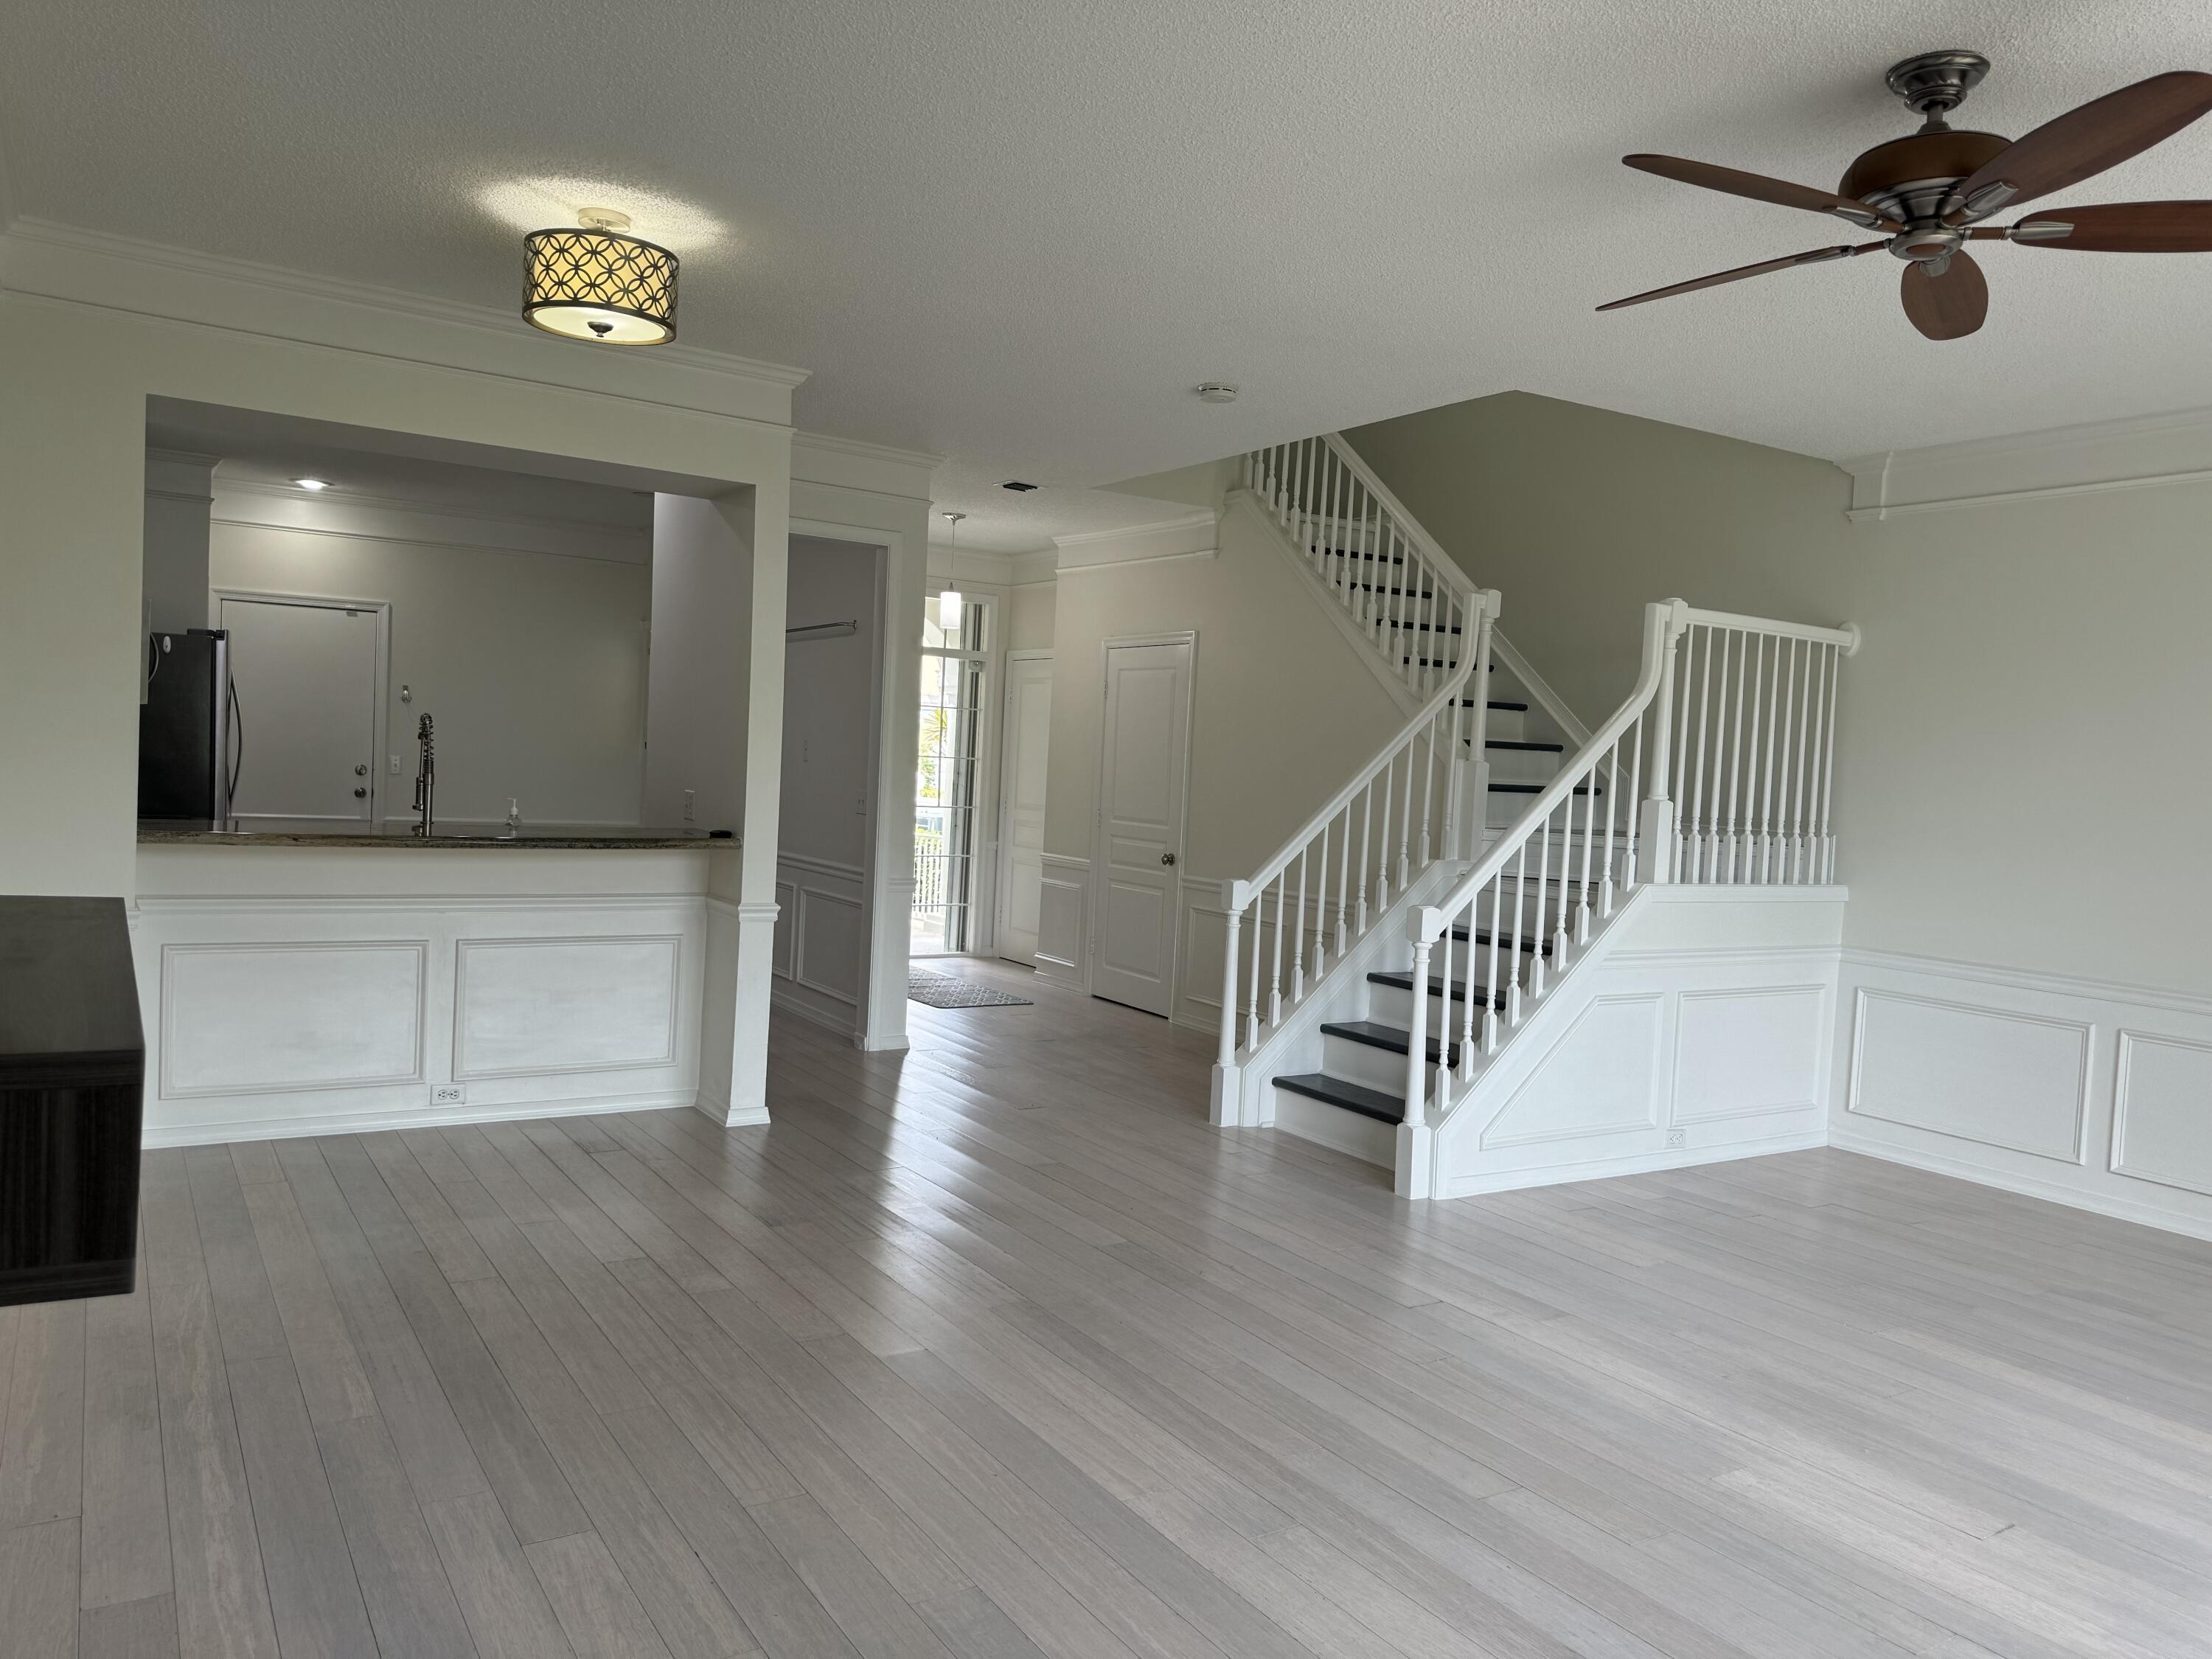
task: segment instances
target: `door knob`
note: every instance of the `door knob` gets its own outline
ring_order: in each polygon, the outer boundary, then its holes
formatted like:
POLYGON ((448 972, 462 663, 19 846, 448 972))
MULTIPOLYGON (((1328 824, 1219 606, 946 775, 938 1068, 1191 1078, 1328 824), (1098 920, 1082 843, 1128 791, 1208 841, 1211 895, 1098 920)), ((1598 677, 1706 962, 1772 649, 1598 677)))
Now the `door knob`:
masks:
POLYGON ((1161 854, 1160 861, 1163 866, 1172 866, 1176 863, 1176 854, 1170 852, 1161 854))
POLYGON ((365 763, 356 765, 354 770, 356 776, 365 777, 368 774, 368 769, 365 763))
POLYGON ((365 787, 356 787, 352 793, 356 799, 366 799, 368 793, 365 787))

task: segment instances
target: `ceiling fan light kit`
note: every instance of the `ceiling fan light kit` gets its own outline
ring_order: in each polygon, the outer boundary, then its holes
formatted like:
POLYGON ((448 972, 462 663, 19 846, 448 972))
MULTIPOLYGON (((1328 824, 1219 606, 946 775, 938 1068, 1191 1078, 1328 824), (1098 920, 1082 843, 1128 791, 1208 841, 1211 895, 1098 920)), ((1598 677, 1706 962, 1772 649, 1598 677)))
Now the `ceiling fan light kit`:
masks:
POLYGON ((1989 72, 1989 60, 1975 52, 1950 50, 1921 53, 1891 66, 1886 83, 1923 122, 1915 133, 1875 146, 1850 163, 1835 193, 1682 158, 1648 155, 1624 156, 1627 167, 1702 188, 1830 215, 1887 240, 1833 246, 1753 264, 1630 296, 1597 307, 1610 311, 1804 264, 1832 262, 1882 249, 1905 263, 1899 297, 1908 320, 1931 340, 1962 338, 1981 327, 1989 305, 1986 278, 1964 247, 1968 240, 2008 240, 2024 246, 2105 252, 2212 252, 2212 201, 2138 203, 2056 210, 2001 228, 1978 222, 2005 208, 2069 186, 2142 152, 2212 111, 2212 74, 2180 70, 2151 77, 2081 106, 2015 140, 1951 126, 1948 118, 1989 72))

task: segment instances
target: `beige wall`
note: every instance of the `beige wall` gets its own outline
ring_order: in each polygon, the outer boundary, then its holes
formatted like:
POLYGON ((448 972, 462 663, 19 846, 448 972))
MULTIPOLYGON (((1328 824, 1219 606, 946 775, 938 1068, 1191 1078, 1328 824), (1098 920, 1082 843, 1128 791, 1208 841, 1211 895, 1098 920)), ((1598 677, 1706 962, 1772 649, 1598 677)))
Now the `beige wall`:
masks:
POLYGON ((1045 844, 1048 853, 1090 857, 1103 729, 1103 643, 1108 637, 1197 630, 1185 872, 1212 880, 1248 875, 1378 750, 1405 718, 1328 617, 1285 552, 1243 514, 1224 518, 1217 556, 1151 561, 1060 571, 1052 642, 1055 648, 1045 844))
POLYGON ((645 734, 646 641, 652 572, 643 564, 496 550, 218 521, 210 538, 210 581, 213 588, 383 601, 391 605, 387 731, 406 770, 384 778, 386 815, 406 817, 416 715, 431 712, 437 721, 440 820, 454 823, 502 820, 510 798, 530 825, 638 823, 645 734))
POLYGON ((1056 582, 1022 584, 1007 588, 1006 622, 1004 643, 1009 650, 1051 648, 1054 642, 1054 621, 1057 602, 1056 582))
POLYGON ((1699 605, 1863 629, 1864 646, 1845 665, 1836 787, 1840 878, 1850 884, 1849 946, 2212 994, 2212 964, 2195 920, 2212 913, 2212 862, 2202 851, 2212 790, 2187 763, 2212 693, 2203 617, 2212 610, 2212 561, 2204 555, 2212 486, 2197 484, 1984 505, 1855 525, 1845 519, 1850 480, 1827 462, 1577 405, 1513 393, 1371 426, 1346 435, 1476 580, 1502 590, 1504 630, 1586 719, 1608 713, 1632 680, 1641 604, 1675 594, 1699 605))
POLYGON ((1589 726, 1608 715, 1634 684, 1644 601, 1675 596, 1696 605, 1819 623, 1843 622, 1836 582, 1847 559, 1849 478, 1828 462, 1598 409, 1511 392, 1353 429, 1344 435, 1477 584, 1501 590, 1504 633, 1589 726))
MULTIPOLYGON (((719 413, 714 398, 739 401, 734 382, 683 367, 616 362, 530 332, 373 312, 323 298, 175 276, 131 264, 10 248, 0 317, 0 494, 9 504, 0 565, 0 752, 11 802, 29 804, 0 816, 0 891, 129 895, 134 885, 136 757, 147 398, 154 394, 753 485, 761 547, 775 550, 771 586, 779 613, 789 481, 788 393, 756 398, 757 416, 719 413), (171 321, 143 313, 159 306, 194 307, 205 323, 171 321)), ((766 745, 765 846, 747 845, 747 891, 767 892, 773 878, 776 733, 766 745)), ((773 711, 782 669, 779 629, 771 664, 775 680, 760 706, 773 711)))

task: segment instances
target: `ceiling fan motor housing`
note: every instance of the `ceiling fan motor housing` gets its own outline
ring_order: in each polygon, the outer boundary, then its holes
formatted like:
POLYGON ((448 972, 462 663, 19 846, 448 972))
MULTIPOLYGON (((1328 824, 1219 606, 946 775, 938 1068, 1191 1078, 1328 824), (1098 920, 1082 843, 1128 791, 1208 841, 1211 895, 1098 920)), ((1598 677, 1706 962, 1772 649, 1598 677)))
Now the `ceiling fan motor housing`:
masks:
POLYGON ((1946 130, 1917 132, 1875 147, 1855 159, 1843 177, 1838 194, 1867 204, 1908 227, 1936 221, 1951 189, 2008 148, 2010 141, 1994 133, 1946 130))

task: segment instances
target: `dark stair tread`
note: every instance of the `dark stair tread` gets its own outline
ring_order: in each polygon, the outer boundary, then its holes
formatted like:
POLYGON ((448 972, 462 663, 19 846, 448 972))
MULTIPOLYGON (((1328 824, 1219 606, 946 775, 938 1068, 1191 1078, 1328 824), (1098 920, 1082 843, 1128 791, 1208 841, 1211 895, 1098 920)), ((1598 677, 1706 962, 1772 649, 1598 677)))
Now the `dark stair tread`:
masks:
MULTIPOLYGON (((1526 702, 1498 700, 1487 701, 1486 708, 1493 712, 1509 712, 1527 713, 1529 707, 1526 702)), ((1475 706, 1475 698, 1464 697, 1459 700, 1461 707, 1472 708, 1475 706)))
POLYGON ((1461 635, 1463 630, 1458 624, 1440 628, 1428 623, 1409 623, 1382 618, 1387 627, 1399 630, 1425 633, 1444 633, 1455 635, 1461 635))
MULTIPOLYGON (((1395 972, 1369 972, 1366 977, 1369 982, 1409 992, 1413 988, 1413 977, 1410 971, 1395 972)), ((1450 981, 1449 1000, 1455 1002, 1466 1002, 1469 994, 1469 982, 1461 978, 1450 981)), ((1433 976, 1428 981, 1431 996, 1444 995, 1444 981, 1433 976)), ((1499 991, 1490 994, 1493 1006, 1502 1009, 1505 1004, 1505 993, 1499 991)), ((1487 991, 1490 988, 1476 985, 1475 990, 1487 991)))
MULTIPOLYGON (((1547 783, 1494 782, 1488 784, 1489 793, 1538 795, 1551 786, 1547 783)), ((1580 797, 1588 795, 1590 792, 1588 786, 1577 786, 1572 791, 1573 795, 1580 797)), ((1596 792, 1601 796, 1605 792, 1601 786, 1596 792)))
MULTIPOLYGON (((1553 940, 1548 937, 1540 943, 1525 929, 1518 949, 1523 953, 1537 952, 1549 957, 1553 949, 1553 940)), ((1487 946, 1491 942, 1491 930, 1485 928, 1474 929, 1473 940, 1477 946, 1487 946)), ((1469 931, 1463 927, 1452 929, 1452 939, 1463 945, 1469 941, 1469 931)), ((1510 949, 1511 936, 1510 931, 1502 934, 1498 942, 1502 948, 1510 949)), ((1558 878, 1547 878, 1548 884, 1558 885, 1558 878)), ((1571 881, 1570 885, 1577 884, 1571 881)))
POLYGON ((1536 740, 1516 740, 1485 739, 1485 748, 1516 751, 1533 751, 1555 753, 1564 753, 1563 743, 1536 740))
POLYGON ((1320 1073, 1275 1077, 1275 1086, 1390 1124, 1403 1121, 1403 1100, 1373 1089, 1320 1073))
POLYGON ((1435 596, 1432 591, 1416 592, 1398 587, 1382 587, 1372 583, 1362 582, 1338 583, 1341 586, 1347 586, 1352 590, 1381 593, 1391 597, 1410 597, 1421 601, 1431 601, 1435 596))
POLYGON ((1402 665, 1455 670, 1459 666, 1456 661, 1449 661, 1443 659, 1419 659, 1407 655, 1402 659, 1402 665))
MULTIPOLYGON (((1372 1021, 1362 1021, 1324 1023, 1319 1029, 1323 1036, 1334 1036, 1402 1055, 1409 1051, 1410 1034, 1407 1029, 1372 1021)), ((1428 1058, 1433 1062, 1442 1059, 1445 1064, 1455 1065, 1459 1060, 1457 1043, 1451 1044, 1448 1055, 1443 1052, 1437 1036, 1427 1039, 1428 1058)))
POLYGON ((1345 549, 1321 546, 1315 550, 1317 556, 1371 562, 1382 562, 1401 567, 1405 562, 1403 556, 1393 555, 1387 556, 1345 549))

